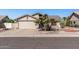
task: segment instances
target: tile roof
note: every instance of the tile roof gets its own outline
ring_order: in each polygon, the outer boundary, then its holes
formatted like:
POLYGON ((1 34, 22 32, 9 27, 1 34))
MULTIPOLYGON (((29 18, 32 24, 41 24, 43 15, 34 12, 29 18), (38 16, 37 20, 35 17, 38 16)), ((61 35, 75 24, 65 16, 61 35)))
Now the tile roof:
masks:
POLYGON ((21 16, 17 18, 16 19, 16 20, 20 19, 24 17, 31 17, 35 19, 38 19, 30 15, 24 15, 22 16, 21 16))

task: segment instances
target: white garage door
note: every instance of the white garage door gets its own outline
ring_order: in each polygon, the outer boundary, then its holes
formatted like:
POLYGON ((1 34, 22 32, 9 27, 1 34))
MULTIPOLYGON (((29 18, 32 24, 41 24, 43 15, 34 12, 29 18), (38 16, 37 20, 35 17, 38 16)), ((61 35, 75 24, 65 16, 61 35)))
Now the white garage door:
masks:
POLYGON ((19 29, 36 29, 38 27, 36 27, 34 22, 19 22, 19 29))

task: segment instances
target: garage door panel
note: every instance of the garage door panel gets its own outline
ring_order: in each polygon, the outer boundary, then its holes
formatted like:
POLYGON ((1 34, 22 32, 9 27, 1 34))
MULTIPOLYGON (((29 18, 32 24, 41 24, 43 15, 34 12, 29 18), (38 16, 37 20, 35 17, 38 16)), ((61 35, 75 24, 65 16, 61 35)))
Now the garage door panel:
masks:
POLYGON ((22 29, 36 29, 38 27, 36 27, 34 22, 19 22, 19 28, 22 29))

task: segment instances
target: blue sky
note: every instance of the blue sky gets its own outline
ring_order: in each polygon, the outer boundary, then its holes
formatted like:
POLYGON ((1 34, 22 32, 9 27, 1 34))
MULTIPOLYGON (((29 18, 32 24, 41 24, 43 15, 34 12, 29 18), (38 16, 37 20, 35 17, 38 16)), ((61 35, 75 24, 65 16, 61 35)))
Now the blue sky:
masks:
POLYGON ((19 16, 23 15, 28 14, 41 13, 51 15, 58 15, 62 17, 71 15, 72 12, 79 12, 79 9, 0 9, 0 15, 6 15, 13 19, 17 18, 19 16))

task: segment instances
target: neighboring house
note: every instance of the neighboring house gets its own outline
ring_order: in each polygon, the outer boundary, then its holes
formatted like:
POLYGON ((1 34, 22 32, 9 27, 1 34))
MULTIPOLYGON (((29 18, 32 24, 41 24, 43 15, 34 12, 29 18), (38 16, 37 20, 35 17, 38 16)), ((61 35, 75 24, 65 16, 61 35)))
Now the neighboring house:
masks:
POLYGON ((49 19, 53 20, 57 22, 59 22, 61 19, 62 18, 56 15, 52 15, 48 17, 50 18, 49 19))
MULTIPOLYGON (((38 13, 31 15, 26 15, 19 17, 16 19, 18 24, 18 28, 21 29, 37 29, 39 27, 35 25, 34 21, 39 19, 40 16, 42 16, 42 14, 38 13)), ((60 17, 58 16, 49 16, 50 19, 55 19, 55 21, 59 21, 60 19, 60 17)))
POLYGON ((74 12, 70 15, 69 19, 70 23, 70 26, 79 26, 79 12, 74 12))
POLYGON ((8 16, 0 16, 0 28, 5 28, 4 22, 5 23, 8 18, 9 20, 8 16))
POLYGON ((59 30, 61 26, 60 27, 60 23, 61 17, 60 17, 56 15, 51 15, 52 16, 49 16, 50 21, 51 19, 51 26, 52 24, 51 29, 54 30, 59 30), (53 25, 52 23, 53 21, 53 25))

